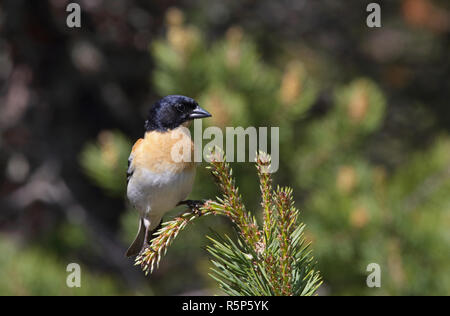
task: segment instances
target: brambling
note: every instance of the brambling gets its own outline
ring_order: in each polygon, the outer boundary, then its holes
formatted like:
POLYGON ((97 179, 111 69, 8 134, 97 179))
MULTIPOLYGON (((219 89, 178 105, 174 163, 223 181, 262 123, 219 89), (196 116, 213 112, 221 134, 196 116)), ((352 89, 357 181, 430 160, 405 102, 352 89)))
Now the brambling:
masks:
POLYGON ((138 211, 140 216, 138 233, 134 241, 127 251, 126 256, 134 256, 140 253, 148 247, 153 233, 159 229, 164 214, 178 205, 186 204, 193 209, 199 201, 184 200, 191 191, 195 176, 195 164, 193 160, 194 145, 189 134, 185 132, 184 127, 187 127, 192 120, 212 116, 207 111, 200 107, 194 99, 179 95, 169 95, 156 102, 150 109, 148 118, 145 122, 145 137, 137 140, 132 149, 128 160, 127 183, 127 195, 130 202, 138 211), (187 161, 179 161, 179 159, 173 159, 174 147, 180 144, 190 150, 191 159, 187 161))

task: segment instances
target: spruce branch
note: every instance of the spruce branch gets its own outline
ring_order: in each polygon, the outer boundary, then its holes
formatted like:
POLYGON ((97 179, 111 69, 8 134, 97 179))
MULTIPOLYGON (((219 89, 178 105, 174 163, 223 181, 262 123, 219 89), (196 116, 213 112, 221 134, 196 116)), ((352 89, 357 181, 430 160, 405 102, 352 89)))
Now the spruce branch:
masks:
POLYGON ((190 222, 201 216, 212 215, 223 215, 223 213, 219 207, 209 206, 215 202, 209 200, 205 202, 204 207, 199 210, 194 212, 190 210, 182 214, 170 221, 163 223, 161 228, 155 233, 156 237, 151 240, 151 245, 138 256, 136 258, 135 265, 141 265, 142 270, 144 271, 146 275, 153 272, 155 267, 158 268, 162 256, 166 255, 168 248, 181 231, 185 229, 190 222))
POLYGON ((269 170, 271 162, 271 158, 267 153, 259 152, 256 158, 256 164, 257 172, 260 183, 260 187, 261 195, 262 199, 261 204, 263 210, 264 222, 264 226, 263 228, 266 245, 271 243, 271 236, 273 236, 272 232, 274 228, 273 208, 272 201, 273 197, 272 192, 272 181, 271 174, 269 170))
POLYGON ((223 193, 223 197, 217 199, 220 203, 225 213, 239 229, 241 236, 246 240, 248 240, 255 249, 259 246, 261 236, 256 219, 247 212, 241 198, 232 175, 232 170, 230 166, 226 161, 221 150, 216 148, 210 158, 210 165, 206 168, 210 169, 219 187, 223 193))
POLYGON ((278 217, 278 225, 277 230, 280 249, 280 266, 282 283, 280 288, 283 295, 287 295, 290 293, 292 265, 292 259, 291 236, 292 235, 294 226, 297 220, 297 212, 293 205, 292 189, 288 188, 277 188, 274 200, 279 216, 278 217))

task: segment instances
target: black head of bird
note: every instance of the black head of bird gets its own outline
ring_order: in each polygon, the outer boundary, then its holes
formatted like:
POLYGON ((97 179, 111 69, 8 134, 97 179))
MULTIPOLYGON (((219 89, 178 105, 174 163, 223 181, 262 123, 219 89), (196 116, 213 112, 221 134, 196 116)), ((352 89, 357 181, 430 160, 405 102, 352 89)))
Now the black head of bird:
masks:
POLYGON ((154 130, 162 132, 176 128, 185 123, 191 120, 201 118, 209 117, 212 115, 199 106, 197 102, 193 99, 182 95, 169 95, 159 100, 150 108, 148 117, 145 123, 145 127, 146 131, 154 131, 154 130))

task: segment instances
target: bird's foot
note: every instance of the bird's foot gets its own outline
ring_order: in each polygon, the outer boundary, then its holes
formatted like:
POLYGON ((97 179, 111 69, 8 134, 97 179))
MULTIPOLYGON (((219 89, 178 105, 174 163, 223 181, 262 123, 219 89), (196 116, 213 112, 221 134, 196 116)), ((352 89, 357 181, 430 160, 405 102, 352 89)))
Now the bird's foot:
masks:
POLYGON ((142 257, 148 248, 150 251, 151 252, 156 252, 151 246, 148 242, 144 242, 141 250, 138 255, 142 257))
POLYGON ((187 205, 190 210, 195 214, 198 216, 201 216, 201 208, 206 202, 206 200, 183 200, 185 201, 181 201, 176 205, 187 205))

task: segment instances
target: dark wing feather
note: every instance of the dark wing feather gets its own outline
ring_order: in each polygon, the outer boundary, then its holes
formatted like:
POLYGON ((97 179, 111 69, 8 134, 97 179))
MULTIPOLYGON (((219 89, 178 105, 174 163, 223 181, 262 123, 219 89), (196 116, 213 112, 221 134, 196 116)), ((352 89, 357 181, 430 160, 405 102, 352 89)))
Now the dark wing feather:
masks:
POLYGON ((131 165, 132 159, 132 155, 130 155, 128 159, 128 163, 127 176, 127 185, 130 179, 133 174, 134 170, 134 167, 133 169, 131 165))
POLYGON ((134 172, 134 168, 132 163, 134 155, 134 152, 135 154, 137 148, 142 144, 143 140, 142 138, 140 139, 138 139, 135 144, 134 144, 129 157, 128 160, 127 180, 127 185, 134 172))

